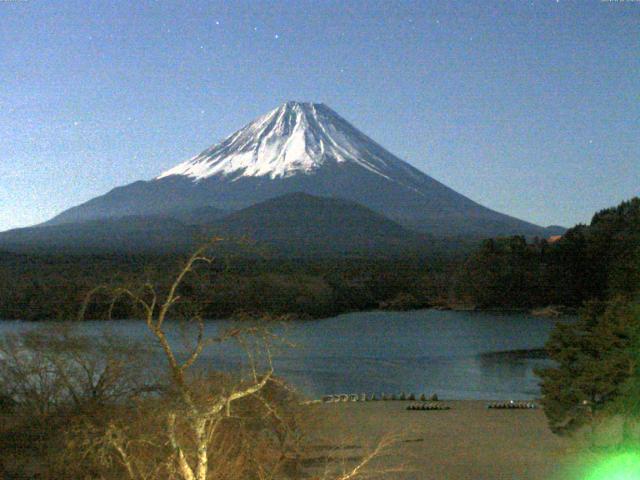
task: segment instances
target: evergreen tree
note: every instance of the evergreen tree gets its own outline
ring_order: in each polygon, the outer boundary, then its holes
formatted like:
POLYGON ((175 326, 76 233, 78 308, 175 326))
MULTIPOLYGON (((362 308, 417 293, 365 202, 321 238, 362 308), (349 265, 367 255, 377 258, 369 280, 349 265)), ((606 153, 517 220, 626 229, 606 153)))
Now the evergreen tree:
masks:
POLYGON ((634 318, 634 324, 631 333, 632 337, 629 346, 629 356, 632 362, 631 373, 629 377, 620 388, 620 393, 617 399, 613 402, 609 409, 611 413, 623 415, 623 426, 622 443, 626 446, 640 443, 640 439, 636 434, 634 437, 632 427, 640 421, 640 302, 636 301, 631 307, 631 313, 634 318))
POLYGON ((635 332, 638 327, 639 319, 631 305, 621 300, 616 300, 607 304, 602 302, 591 302, 585 306, 578 321, 572 324, 558 324, 547 344, 547 350, 557 366, 537 371, 542 380, 542 401, 550 427, 556 433, 569 432, 580 426, 590 422, 605 407, 618 398, 623 389, 623 385, 631 376, 635 365, 631 349, 635 332))

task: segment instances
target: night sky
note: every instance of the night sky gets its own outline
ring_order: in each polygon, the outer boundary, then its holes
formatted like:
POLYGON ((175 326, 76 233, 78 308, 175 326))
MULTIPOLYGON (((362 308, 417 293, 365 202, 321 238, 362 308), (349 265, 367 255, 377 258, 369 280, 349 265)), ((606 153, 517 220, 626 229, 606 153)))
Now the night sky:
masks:
POLYGON ((195 154, 287 100, 323 102, 395 154, 440 181, 488 207, 543 225, 588 222, 594 212, 640 193, 640 1, 435 1, 431 2, 319 1, 97 1, 0 0, 0 230, 38 223, 67 208, 135 180, 148 179, 195 154))

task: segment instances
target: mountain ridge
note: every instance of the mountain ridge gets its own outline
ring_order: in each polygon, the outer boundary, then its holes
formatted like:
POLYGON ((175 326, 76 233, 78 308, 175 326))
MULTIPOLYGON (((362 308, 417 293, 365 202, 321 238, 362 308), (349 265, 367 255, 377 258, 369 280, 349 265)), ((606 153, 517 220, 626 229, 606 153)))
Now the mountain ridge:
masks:
MULTIPOLYGON (((243 238, 274 254, 289 257, 333 256, 350 255, 369 256, 411 254, 424 256, 435 242, 430 236, 411 231, 371 209, 347 200, 314 196, 300 192, 274 198, 222 216, 218 210, 204 207, 197 210, 195 215, 190 212, 180 212, 175 216, 131 216, 87 221, 83 223, 63 224, 23 228, 0 233, 0 247, 13 251, 86 251, 97 252, 188 251, 213 234, 234 241, 243 238)), ((444 246, 445 242, 439 242, 437 248, 444 246)))
POLYGON ((411 229, 447 236, 462 236, 486 237, 500 235, 523 234, 529 236, 548 236, 545 228, 489 209, 458 193, 390 153, 324 104, 288 102, 249 123, 219 143, 148 181, 140 181, 118 188, 59 214, 45 224, 72 223, 85 220, 128 215, 166 214, 176 209, 194 209, 209 205, 224 210, 238 210, 263 201, 293 192, 304 192, 312 195, 342 198, 361 204, 411 229))

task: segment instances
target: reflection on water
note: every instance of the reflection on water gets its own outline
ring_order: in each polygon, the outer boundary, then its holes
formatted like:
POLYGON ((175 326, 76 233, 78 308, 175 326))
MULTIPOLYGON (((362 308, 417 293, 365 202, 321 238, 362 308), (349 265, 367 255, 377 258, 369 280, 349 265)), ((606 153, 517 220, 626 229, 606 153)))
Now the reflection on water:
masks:
MULTIPOLYGON (((364 312, 348 314, 328 319, 294 323, 279 329, 296 346, 279 348, 274 355, 274 366, 278 375, 287 379, 305 393, 314 397, 329 393, 435 393, 442 398, 475 399, 528 399, 538 395, 539 386, 533 370, 549 364, 548 360, 520 355, 485 355, 489 352, 542 348, 554 324, 552 321, 515 313, 492 313, 423 310, 411 312, 364 312)), ((228 370, 241 367, 244 357, 239 350, 227 344, 222 349, 207 351, 199 364, 204 367, 228 370)), ((81 327, 91 334, 104 330, 143 340, 148 334, 143 323, 130 321, 87 322, 81 327)), ((0 333, 34 326, 17 322, 0 322, 0 333)), ((229 322, 208 322, 206 329, 207 335, 214 335, 222 328, 229 326, 229 322)))

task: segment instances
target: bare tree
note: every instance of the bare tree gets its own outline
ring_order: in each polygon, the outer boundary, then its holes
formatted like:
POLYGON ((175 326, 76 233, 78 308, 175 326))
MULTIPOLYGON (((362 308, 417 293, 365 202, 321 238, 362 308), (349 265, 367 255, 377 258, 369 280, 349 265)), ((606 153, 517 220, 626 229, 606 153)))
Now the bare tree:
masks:
MULTIPOLYGON (((229 328, 211 337, 205 336, 205 322, 199 310, 191 305, 187 324, 195 328, 186 348, 180 349, 166 325, 179 316, 177 310, 185 311, 180 294, 183 283, 199 264, 209 265, 215 260, 206 252, 222 239, 216 238, 195 251, 186 261, 164 293, 160 294, 152 284, 147 283, 138 288, 101 286, 93 289, 87 296, 78 316, 82 320, 92 299, 99 293, 107 294, 111 312, 118 301, 126 298, 139 307, 145 324, 166 362, 167 374, 167 389, 160 398, 140 398, 128 415, 143 418, 144 429, 136 431, 137 421, 114 421, 87 436, 93 427, 85 424, 78 427, 79 436, 86 438, 84 448, 103 464, 112 467, 117 466, 129 480, 154 479, 205 480, 209 478, 255 478, 261 480, 299 476, 293 466, 300 457, 301 432, 296 428, 296 416, 290 407, 299 403, 292 400, 286 385, 275 376, 271 356, 272 346, 276 337, 262 324, 252 324, 229 328), (248 366, 247 373, 239 377, 194 368, 207 348, 233 340, 244 352, 248 366)), ((391 444, 387 439, 362 456, 361 462, 332 475, 341 480, 363 478, 372 461, 391 444)))
MULTIPOLYGON (((261 344, 266 350, 267 367, 259 371, 256 353, 251 348, 247 349, 251 367, 251 375, 232 384, 228 383, 218 390, 204 387, 203 382, 198 382, 195 375, 188 374, 207 346, 234 339, 247 346, 246 336, 258 334, 259 329, 255 327, 230 329, 213 338, 205 338, 204 320, 199 313, 195 313, 190 320, 196 327, 195 341, 186 355, 180 355, 167 333, 166 324, 174 307, 180 299, 179 290, 186 276, 190 274, 198 263, 212 264, 213 259, 205 254, 213 244, 219 242, 220 238, 215 238, 212 242, 196 250, 188 259, 162 299, 152 284, 147 283, 138 291, 126 287, 108 288, 103 286, 90 291, 80 311, 79 318, 83 319, 90 300, 98 292, 105 291, 111 296, 110 311, 119 299, 125 297, 141 307, 146 325, 160 347, 167 363, 171 389, 175 399, 173 405, 166 410, 165 434, 172 453, 171 462, 178 477, 184 480, 206 480, 209 470, 209 457, 212 441, 223 420, 233 416, 233 405, 240 400, 250 397, 257 397, 269 382, 274 380, 266 333, 259 331, 263 335, 261 344)), ((108 433, 109 442, 120 457, 131 480, 140 478, 128 459, 122 433, 112 427, 108 433)))
POLYGON ((4 335, 0 340, 0 396, 6 406, 0 414, 0 472, 8 477, 73 478, 85 466, 78 462, 64 463, 64 458, 76 449, 79 439, 87 437, 87 429, 80 435, 71 435, 75 426, 90 418, 94 425, 113 415, 113 411, 128 405, 131 399, 150 390, 148 382, 152 369, 142 370, 137 366, 146 363, 147 353, 142 345, 106 334, 84 333, 73 324, 53 324, 42 327, 29 327, 24 331, 4 335))
POLYGON ((125 398, 149 388, 135 364, 143 360, 145 353, 144 346, 134 342, 128 343, 109 335, 92 336, 81 334, 70 324, 54 324, 49 326, 32 329, 20 333, 6 334, 0 341, 0 387, 4 396, 10 398, 32 416, 44 418, 56 410, 62 408, 84 409, 96 404, 103 404, 125 398))

